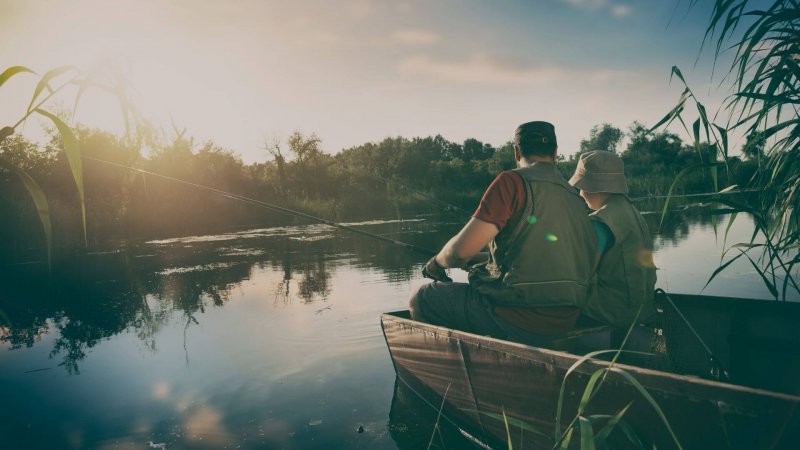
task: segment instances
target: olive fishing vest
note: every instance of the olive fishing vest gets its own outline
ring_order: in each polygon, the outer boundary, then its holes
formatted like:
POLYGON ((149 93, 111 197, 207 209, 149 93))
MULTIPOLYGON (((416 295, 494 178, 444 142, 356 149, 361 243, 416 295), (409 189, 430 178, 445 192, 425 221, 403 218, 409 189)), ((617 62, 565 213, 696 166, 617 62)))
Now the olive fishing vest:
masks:
POLYGON ((614 244, 603 256, 597 270, 597 283, 590 292, 589 300, 583 312, 593 319, 620 327, 629 327, 637 314, 640 305, 644 305, 639 318, 644 319, 654 313, 654 289, 656 278, 655 267, 652 258, 652 250, 651 237, 646 223, 640 214, 624 195, 611 195, 602 208, 589 216, 606 224, 614 235, 614 244))
POLYGON ((470 270, 469 281, 471 286, 489 298, 493 304, 501 306, 528 307, 569 306, 582 307, 587 300, 588 288, 593 276, 593 269, 597 246, 597 237, 589 220, 585 205, 576 192, 564 179, 553 164, 537 162, 529 166, 515 170, 524 179, 527 192, 524 210, 518 224, 507 224, 513 227, 508 232, 504 232, 489 244, 490 258, 487 263, 477 265, 470 270))

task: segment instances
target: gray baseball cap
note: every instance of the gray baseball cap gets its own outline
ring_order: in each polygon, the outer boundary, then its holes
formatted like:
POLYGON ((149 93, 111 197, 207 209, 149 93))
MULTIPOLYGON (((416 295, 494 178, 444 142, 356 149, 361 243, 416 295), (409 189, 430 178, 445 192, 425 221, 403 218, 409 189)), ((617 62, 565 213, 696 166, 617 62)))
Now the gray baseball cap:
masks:
POLYGON ((619 156, 613 153, 606 151, 595 150, 582 154, 579 160, 574 174, 568 182, 573 186, 588 193, 611 193, 628 194, 628 189, 624 174, 624 162, 619 156))

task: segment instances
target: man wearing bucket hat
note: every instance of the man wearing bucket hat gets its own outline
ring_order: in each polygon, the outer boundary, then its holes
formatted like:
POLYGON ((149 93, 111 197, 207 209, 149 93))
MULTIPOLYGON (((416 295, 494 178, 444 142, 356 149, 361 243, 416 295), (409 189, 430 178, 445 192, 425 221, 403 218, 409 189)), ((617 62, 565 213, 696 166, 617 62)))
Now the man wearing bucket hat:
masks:
POLYGON ((489 186, 471 219, 423 269, 423 275, 436 281, 420 287, 410 298, 410 311, 413 319, 484 335, 532 343, 539 341, 545 336, 572 330, 588 295, 588 287, 592 279, 597 249, 597 237, 587 216, 585 206, 575 191, 558 172, 555 165, 557 142, 553 125, 547 122, 535 121, 521 124, 515 131, 514 148, 518 169, 502 172, 489 186), (453 283, 445 272, 445 268, 468 268, 470 283, 453 283), (475 264, 476 256, 489 244, 488 260, 475 264))
POLYGON ((590 293, 589 300, 582 313, 598 321, 620 327, 628 328, 638 315, 641 321, 654 313, 653 296, 656 277, 655 267, 653 263, 651 237, 646 223, 639 212, 635 209, 627 197, 628 190, 624 174, 624 164, 621 158, 613 153, 605 151, 591 151, 581 155, 575 173, 568 182, 580 190, 580 194, 594 211, 589 217, 595 222, 606 226, 596 226, 601 247, 605 247, 597 269, 597 281, 590 293))

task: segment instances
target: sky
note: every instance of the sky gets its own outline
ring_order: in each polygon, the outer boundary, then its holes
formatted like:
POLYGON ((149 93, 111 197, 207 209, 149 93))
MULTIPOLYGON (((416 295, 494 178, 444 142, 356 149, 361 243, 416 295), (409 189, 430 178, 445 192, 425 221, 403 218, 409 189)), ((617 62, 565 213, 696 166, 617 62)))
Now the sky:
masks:
MULTIPOLYGON (((516 125, 533 120, 547 120, 555 124, 561 154, 574 153, 594 125, 607 122, 625 130, 636 120, 652 126, 674 106, 684 86, 669 77, 672 65, 680 67, 692 87, 713 112, 727 93, 718 87, 719 76, 712 77, 712 53, 699 51, 710 12, 707 2, 689 9, 689 0, 547 0, 495 1, 415 0, 261 1, 138 0, 0 1, 0 70, 22 64, 40 73, 68 63, 86 70, 100 63, 120 67, 129 80, 138 110, 172 137, 174 125, 199 142, 210 140, 239 154, 246 163, 269 159, 263 146, 297 131, 320 136, 323 149, 329 153, 392 136, 416 137, 439 134, 456 143, 471 137, 498 147, 511 139, 516 125)), ((121 132, 123 121, 111 98, 98 90, 84 95, 73 119, 88 126, 121 132)), ((24 113, 38 77, 22 74, 0 87, 0 125, 12 123, 24 113)), ((67 91, 55 105, 70 109, 75 93, 67 91)), ((25 132, 35 134, 35 127, 26 125, 25 132)))

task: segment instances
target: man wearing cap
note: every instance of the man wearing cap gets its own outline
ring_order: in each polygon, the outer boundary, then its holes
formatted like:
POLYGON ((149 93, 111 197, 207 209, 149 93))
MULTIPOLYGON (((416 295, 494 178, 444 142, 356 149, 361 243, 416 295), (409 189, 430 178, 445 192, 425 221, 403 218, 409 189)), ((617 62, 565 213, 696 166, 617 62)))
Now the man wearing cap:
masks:
POLYGON ((561 333, 572 329, 586 301, 596 259, 597 237, 587 216, 585 206, 575 191, 558 172, 555 165, 557 145, 554 127, 548 122, 534 121, 520 125, 515 131, 514 148, 518 169, 502 172, 489 186, 472 218, 424 267, 423 275, 436 281, 420 287, 410 298, 410 311, 413 319, 479 334, 532 343, 542 340, 543 336, 561 333), (464 268, 469 267, 469 283, 453 283, 445 272, 445 268, 464 268), (489 245, 488 260, 480 251, 489 245))
POLYGON ((590 216, 596 225, 602 254, 597 271, 597 283, 590 292, 589 300, 583 311, 588 317, 607 324, 627 328, 638 317, 640 321, 655 313, 653 298, 656 274, 652 258, 651 237, 646 223, 641 215, 633 206, 627 197, 628 190, 624 175, 624 163, 620 157, 608 151, 592 151, 581 155, 575 173, 568 182, 580 190, 580 194, 594 211, 590 216))

